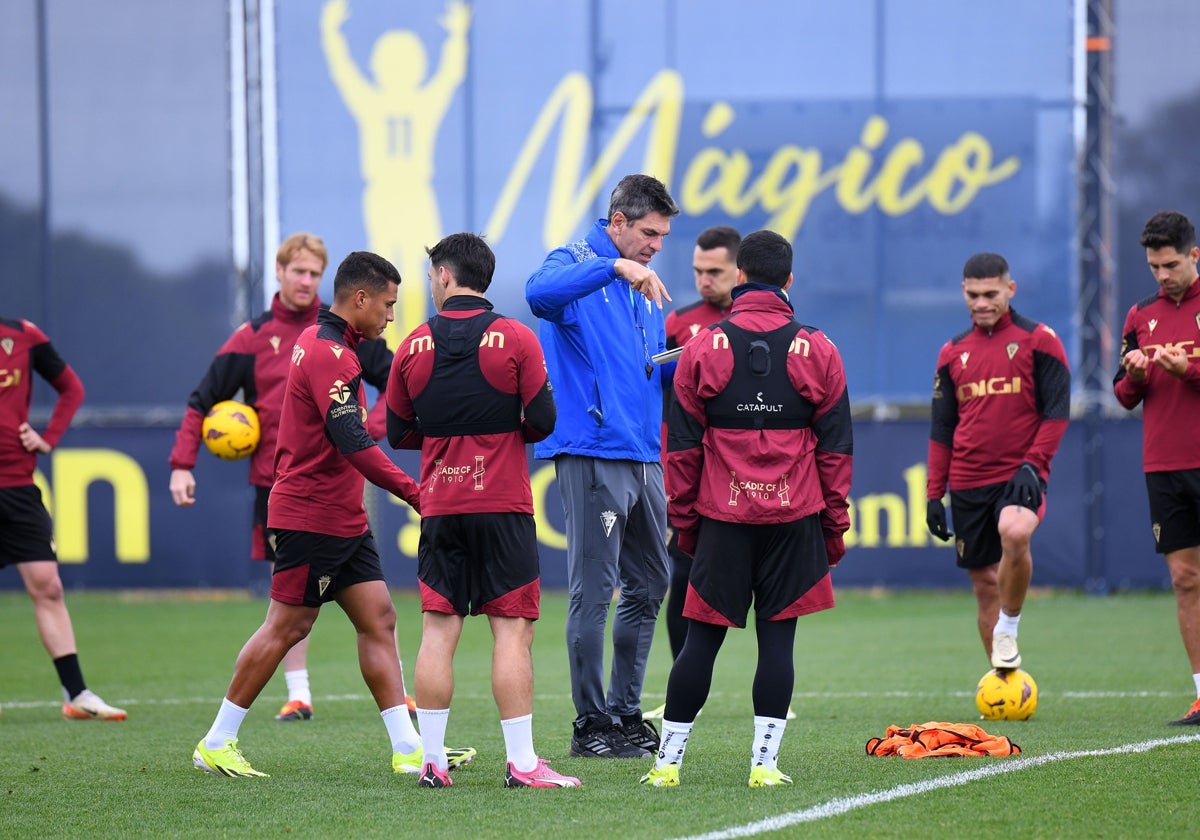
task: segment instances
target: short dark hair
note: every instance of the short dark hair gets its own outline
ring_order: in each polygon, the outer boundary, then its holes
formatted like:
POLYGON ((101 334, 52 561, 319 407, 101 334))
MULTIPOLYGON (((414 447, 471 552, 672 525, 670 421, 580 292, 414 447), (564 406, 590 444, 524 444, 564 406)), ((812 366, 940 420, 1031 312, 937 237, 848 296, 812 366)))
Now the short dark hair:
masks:
POLYGON ((736 263, 741 237, 737 230, 728 226, 713 226, 702 231, 697 237, 696 246, 705 251, 723 248, 727 250, 729 258, 736 263))
POLYGON ((622 178, 611 193, 608 214, 609 220, 619 211, 630 221, 635 221, 655 211, 669 219, 679 214, 680 210, 664 184, 652 176, 641 174, 631 174, 622 178))
POLYGON ((760 230, 750 234, 741 240, 736 264, 739 270, 744 272, 748 281, 762 283, 783 288, 792 272, 793 250, 788 240, 774 231, 760 230))
POLYGON ((495 256, 491 248, 482 237, 472 233, 462 232, 448 235, 431 248, 425 248, 431 264, 434 268, 445 266, 453 276, 458 285, 481 293, 486 292, 492 280, 495 268, 495 256))
POLYGON ((998 254, 987 252, 982 252, 971 256, 963 266, 963 279, 978 279, 1003 278, 1009 275, 1009 266, 1005 258, 998 254))
POLYGON ((1146 223, 1142 232, 1140 243, 1143 247, 1155 249, 1172 247, 1179 253, 1190 251, 1196 244, 1196 235, 1194 226, 1186 216, 1174 211, 1160 211, 1152 216, 1146 223))
POLYGON ((366 251, 352 251, 339 264, 334 280, 334 300, 343 299, 357 289, 365 289, 374 295, 387 289, 389 283, 401 284, 401 276, 393 264, 380 255, 366 251))

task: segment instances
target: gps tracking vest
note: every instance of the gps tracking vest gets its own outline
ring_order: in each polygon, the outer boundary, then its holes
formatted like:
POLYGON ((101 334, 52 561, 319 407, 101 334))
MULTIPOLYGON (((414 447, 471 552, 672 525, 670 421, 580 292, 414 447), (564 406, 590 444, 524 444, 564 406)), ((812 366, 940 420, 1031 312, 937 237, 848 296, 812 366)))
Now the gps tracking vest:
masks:
POLYGON ((706 414, 709 427, 743 429, 797 429, 810 427, 816 407, 792 388, 787 369, 788 355, 798 334, 808 328, 794 321, 770 332, 749 332, 725 320, 706 328, 714 341, 720 340, 714 331, 718 328, 724 332, 734 359, 733 371, 729 382, 719 394, 706 402, 706 414))
POLYGON ((490 325, 502 317, 489 310, 465 319, 435 316, 428 321, 434 344, 434 363, 429 382, 412 401, 423 434, 428 437, 495 434, 516 431, 521 428, 521 400, 519 394, 505 394, 488 383, 480 367, 480 354, 486 350, 480 345, 490 325))

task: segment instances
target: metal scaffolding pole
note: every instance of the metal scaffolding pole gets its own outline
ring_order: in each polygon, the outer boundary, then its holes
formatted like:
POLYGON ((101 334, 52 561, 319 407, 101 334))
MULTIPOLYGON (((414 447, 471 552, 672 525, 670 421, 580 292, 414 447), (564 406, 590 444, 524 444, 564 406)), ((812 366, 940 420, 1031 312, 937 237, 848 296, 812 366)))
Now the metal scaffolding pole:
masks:
POLYGON ((1111 379, 1115 364, 1115 266, 1114 244, 1115 188, 1112 167, 1113 0, 1086 0, 1086 129, 1082 164, 1080 230, 1081 285, 1080 289, 1081 353, 1078 375, 1081 386, 1085 432, 1084 460, 1087 525, 1085 540, 1085 581, 1089 592, 1104 593, 1110 589, 1104 552, 1104 513, 1103 424, 1106 408, 1112 405, 1111 379))

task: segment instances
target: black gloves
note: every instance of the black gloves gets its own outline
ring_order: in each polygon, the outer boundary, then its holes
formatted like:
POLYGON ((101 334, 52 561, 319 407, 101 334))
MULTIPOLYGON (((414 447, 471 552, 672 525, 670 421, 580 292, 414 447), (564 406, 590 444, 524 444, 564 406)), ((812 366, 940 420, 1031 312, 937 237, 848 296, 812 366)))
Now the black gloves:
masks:
POLYGON ((943 541, 947 541, 954 535, 948 530, 945 506, 939 497, 938 499, 928 499, 927 504, 926 523, 928 529, 932 535, 943 541))
POLYGON ((1024 462, 1009 481, 1003 491, 1002 500, 1005 505, 1019 505, 1036 512, 1041 506, 1044 487, 1035 467, 1030 462, 1024 462))

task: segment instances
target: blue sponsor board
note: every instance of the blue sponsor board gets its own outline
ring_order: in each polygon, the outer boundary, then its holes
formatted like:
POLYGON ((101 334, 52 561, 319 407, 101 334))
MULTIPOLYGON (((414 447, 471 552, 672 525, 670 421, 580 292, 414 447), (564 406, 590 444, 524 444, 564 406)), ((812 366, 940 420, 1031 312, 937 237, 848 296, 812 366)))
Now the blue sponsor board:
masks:
MULTIPOLYGON (((249 561, 251 490, 246 483, 246 463, 219 461, 203 451, 196 469, 197 504, 178 509, 169 498, 167 456, 173 435, 161 429, 78 430, 70 432, 67 444, 42 463, 55 520, 63 580, 69 588, 258 587, 267 577, 265 566, 249 561)), ((1124 492, 1105 494, 1101 557, 1089 557, 1082 424, 1070 425, 1052 469, 1046 519, 1034 538, 1034 584, 1040 586, 1119 588, 1165 588, 1170 586, 1163 559, 1154 554, 1139 463, 1141 423, 1111 420, 1103 426, 1104 484, 1124 492)), ((924 526, 927 424, 919 421, 856 423, 852 521, 847 556, 833 574, 839 586, 966 587, 966 574, 956 569, 953 547, 931 538, 924 526)), ((368 501, 376 537, 392 586, 414 588, 419 522, 407 507, 369 486, 368 501)), ((562 510, 550 461, 531 461, 544 587, 566 587, 562 510)), ((418 465, 416 453, 396 452, 397 463, 414 475, 418 465)), ((0 570, 0 588, 20 587, 19 577, 13 569, 0 570)))

